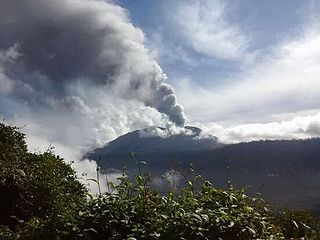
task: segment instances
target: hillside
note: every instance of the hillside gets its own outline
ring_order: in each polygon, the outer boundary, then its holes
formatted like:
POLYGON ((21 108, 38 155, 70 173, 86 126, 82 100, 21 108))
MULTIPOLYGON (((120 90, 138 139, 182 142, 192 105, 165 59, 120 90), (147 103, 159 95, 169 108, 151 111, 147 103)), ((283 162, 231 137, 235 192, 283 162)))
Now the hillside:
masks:
POLYGON ((139 153, 158 152, 180 152, 187 151, 208 150, 218 148, 224 146, 224 144, 218 142, 217 138, 213 136, 209 138, 201 138, 200 135, 202 130, 196 127, 186 126, 184 132, 180 133, 172 133, 167 129, 159 127, 152 127, 127 133, 106 144, 104 147, 95 149, 94 154, 102 155, 107 154, 121 153, 128 152, 126 153, 135 152, 139 153))
MULTIPOLYGON (((256 239, 299 239, 303 237, 307 239, 317 239, 320 231, 320 225, 317 219, 308 212, 287 210, 275 212, 261 198, 251 197, 242 189, 237 189, 231 185, 226 190, 215 187, 211 182, 194 173, 187 176, 188 184, 181 190, 172 190, 165 194, 161 194, 157 191, 151 190, 149 177, 141 172, 132 179, 123 174, 117 185, 109 183, 110 192, 93 195, 86 191, 85 186, 80 182, 72 168, 50 150, 43 153, 32 153, 28 152, 24 136, 15 128, 0 123, 0 191, 1 195, 0 214, 0 239, 7 240, 61 239, 96 240, 105 239, 116 240, 125 239, 132 240, 139 239, 144 240, 209 239, 243 240, 256 239)), ((90 179, 99 184, 99 179, 90 179)), ((138 162, 139 166, 144 163, 138 162)))
MULTIPOLYGON (((133 138, 133 135, 129 134, 116 139, 104 148, 95 150, 87 154, 87 157, 100 161, 99 163, 103 169, 122 169, 125 164, 132 172, 136 171, 136 164, 129 152, 134 151, 137 159, 149 163, 142 168, 151 174, 157 181, 157 185, 163 192, 166 189, 163 175, 173 170, 180 173, 186 173, 191 163, 198 172, 219 186, 225 187, 228 181, 230 180, 239 186, 247 186, 249 191, 254 193, 259 192, 266 198, 278 206, 288 206, 298 208, 307 208, 317 212, 319 207, 320 197, 320 139, 269 141, 261 141, 222 146, 218 144, 216 148, 208 149, 205 145, 202 149, 199 147, 195 150, 187 147, 174 149, 169 143, 170 151, 163 149, 160 151, 154 147, 147 148, 159 140, 150 138, 140 140, 133 138), (130 140, 134 143, 132 148, 125 148, 121 150, 122 145, 118 142, 124 142, 128 136, 130 140), (143 145, 145 140, 148 145, 143 145)), ((166 142, 165 137, 160 140, 166 142)), ((183 180, 176 184, 183 184, 183 180)))

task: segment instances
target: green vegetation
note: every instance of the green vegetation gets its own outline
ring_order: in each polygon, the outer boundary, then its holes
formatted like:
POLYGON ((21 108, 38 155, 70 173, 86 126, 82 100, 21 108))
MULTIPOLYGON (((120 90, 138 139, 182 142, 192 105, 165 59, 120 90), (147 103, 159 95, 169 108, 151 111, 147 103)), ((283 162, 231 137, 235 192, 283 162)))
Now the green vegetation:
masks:
POLYGON ((0 239, 131 239, 237 239, 288 239, 292 238, 319 239, 320 234, 318 221, 307 212, 286 210, 282 213, 276 215, 267 204, 260 198, 253 198, 246 195, 244 189, 238 190, 231 186, 225 190, 216 188, 209 182, 204 180, 193 172, 187 180, 188 187, 180 191, 171 191, 166 195, 162 195, 148 187, 149 175, 141 173, 140 166, 144 162, 138 163, 140 173, 134 180, 130 180, 125 174, 119 179, 120 183, 116 186, 108 183, 113 192, 95 196, 90 195, 78 180, 70 165, 66 164, 59 156, 55 156, 50 150, 44 153, 37 154, 29 153, 23 135, 16 128, 0 123, 0 239))
POLYGON ((0 222, 1 228, 0 239, 54 239, 58 236, 63 236, 64 232, 69 235, 72 233, 74 225, 77 225, 79 210, 86 201, 87 193, 86 189, 76 178, 75 173, 69 165, 65 164, 62 158, 54 155, 49 151, 42 154, 33 154, 28 152, 24 138, 24 135, 18 132, 16 128, 0 124, 0 222))

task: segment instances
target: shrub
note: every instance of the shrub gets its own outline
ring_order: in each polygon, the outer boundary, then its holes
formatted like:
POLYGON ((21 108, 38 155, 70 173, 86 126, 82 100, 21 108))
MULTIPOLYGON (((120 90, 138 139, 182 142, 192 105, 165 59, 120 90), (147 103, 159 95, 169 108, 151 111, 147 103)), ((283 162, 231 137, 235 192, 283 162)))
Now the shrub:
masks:
POLYGON ((85 230, 78 235, 91 239, 282 239, 283 236, 279 228, 273 224, 273 218, 269 208, 261 199, 254 199, 247 196, 243 190, 236 190, 232 187, 226 190, 218 189, 212 186, 210 182, 205 181, 197 192, 190 187, 185 189, 180 192, 170 192, 165 196, 159 194, 159 193, 148 188, 147 184, 147 179, 139 175, 135 182, 131 181, 125 176, 121 177, 121 183, 115 188, 116 194, 106 194, 97 198, 93 198, 86 207, 81 212, 80 216, 83 226, 79 228, 85 230))
POLYGON ((284 209, 282 213, 277 216, 276 221, 282 230, 286 239, 291 239, 289 238, 298 239, 304 238, 307 239, 319 239, 320 233, 320 228, 319 221, 313 216, 309 212, 300 210, 296 211, 288 209, 284 209))
POLYGON ((281 214, 275 215, 268 205, 260 198, 253 198, 246 195, 243 189, 238 190, 231 186, 226 190, 216 188, 209 182, 204 180, 193 172, 190 178, 186 178, 187 187, 179 191, 171 190, 164 196, 148 187, 150 176, 142 174, 140 166, 144 162, 138 163, 139 175, 134 179, 129 179, 124 173, 120 180, 120 184, 116 186, 108 183, 113 192, 95 196, 90 195, 82 184, 77 180, 74 170, 59 157, 54 155, 51 150, 40 154, 28 153, 23 134, 19 132, 17 128, 0 124, 0 239, 109 239, 126 239, 130 240, 139 239, 232 239, 297 239, 303 237, 307 239, 319 239, 320 233, 318 220, 308 213, 301 211, 284 210, 281 214))
POLYGON ((24 139, 24 135, 17 130, 17 128, 0 124, 0 224, 3 230, 1 234, 6 236, 7 238, 12 237, 26 239, 36 239, 36 235, 41 239, 51 239, 66 232, 73 232, 68 227, 77 221, 76 217, 79 209, 86 201, 86 191, 84 187, 76 178, 74 170, 59 157, 54 155, 51 150, 41 154, 29 153, 24 139))

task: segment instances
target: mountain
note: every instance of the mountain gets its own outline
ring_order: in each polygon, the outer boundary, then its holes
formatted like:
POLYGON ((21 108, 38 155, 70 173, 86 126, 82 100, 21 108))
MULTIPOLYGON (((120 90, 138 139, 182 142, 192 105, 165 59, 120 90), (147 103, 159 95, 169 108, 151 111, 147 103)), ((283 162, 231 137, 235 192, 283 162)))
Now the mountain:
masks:
POLYGON ((153 185, 163 191, 168 190, 168 178, 174 181, 175 187, 182 187, 185 181, 184 177, 187 173, 191 163, 196 171, 220 187, 225 187, 231 180, 237 187, 245 186, 251 194, 258 193, 275 205, 281 207, 288 206, 288 207, 308 209, 320 213, 320 139, 268 141, 259 141, 227 145, 221 144, 216 138, 206 139, 199 138, 201 130, 196 128, 191 128, 191 134, 166 137, 152 136, 147 137, 141 136, 141 131, 136 131, 122 136, 106 145, 87 154, 86 157, 97 160, 103 169, 122 169, 125 164, 132 175, 137 173, 136 162, 129 153, 134 150, 136 159, 149 163, 143 167, 143 171, 151 173, 153 185))
POLYGON ((128 153, 133 152, 137 153, 146 152, 178 152, 189 151, 206 150, 218 148, 224 146, 224 144, 218 142, 217 138, 213 136, 205 138, 202 138, 201 135, 202 130, 196 127, 186 126, 184 130, 180 133, 172 133, 169 129, 158 127, 152 127, 141 130, 134 131, 121 136, 105 145, 103 148, 97 148, 92 152, 96 155, 102 155, 112 153, 128 153))

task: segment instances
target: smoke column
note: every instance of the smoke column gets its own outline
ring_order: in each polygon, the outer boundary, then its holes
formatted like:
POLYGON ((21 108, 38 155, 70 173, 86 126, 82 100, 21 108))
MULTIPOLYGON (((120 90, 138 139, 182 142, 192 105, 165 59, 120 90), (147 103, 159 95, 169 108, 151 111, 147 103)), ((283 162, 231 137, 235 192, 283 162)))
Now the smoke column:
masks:
MULTIPOLYGON (((182 107, 178 105, 173 88, 166 83, 166 76, 145 46, 145 37, 142 31, 131 23, 126 10, 107 0, 0 0, 0 117, 15 125, 22 126, 22 131, 26 133, 28 146, 31 151, 44 151, 51 145, 56 147, 55 152, 68 160, 76 160, 74 166, 79 174, 85 172, 88 178, 94 178, 96 165, 93 161, 77 161, 86 152, 95 147, 100 146, 122 134, 149 126, 164 126, 174 123, 179 126, 183 126, 185 119, 182 107)), ((95 186, 90 186, 93 191, 95 186)))
POLYGON ((170 120, 178 125, 183 125, 185 121, 182 107, 177 104, 173 88, 165 83, 166 77, 157 63, 144 45, 145 37, 141 30, 132 25, 126 11, 110 1, 90 0, 0 0, 0 49, 1 53, 0 84, 2 97, 6 95, 6 101, 15 101, 24 104, 31 109, 54 108, 61 104, 68 108, 72 101, 69 97, 71 96, 84 100, 81 95, 86 95, 85 91, 93 88, 102 89, 107 93, 123 99, 140 101, 146 105, 155 108, 160 112, 166 114, 170 120))

